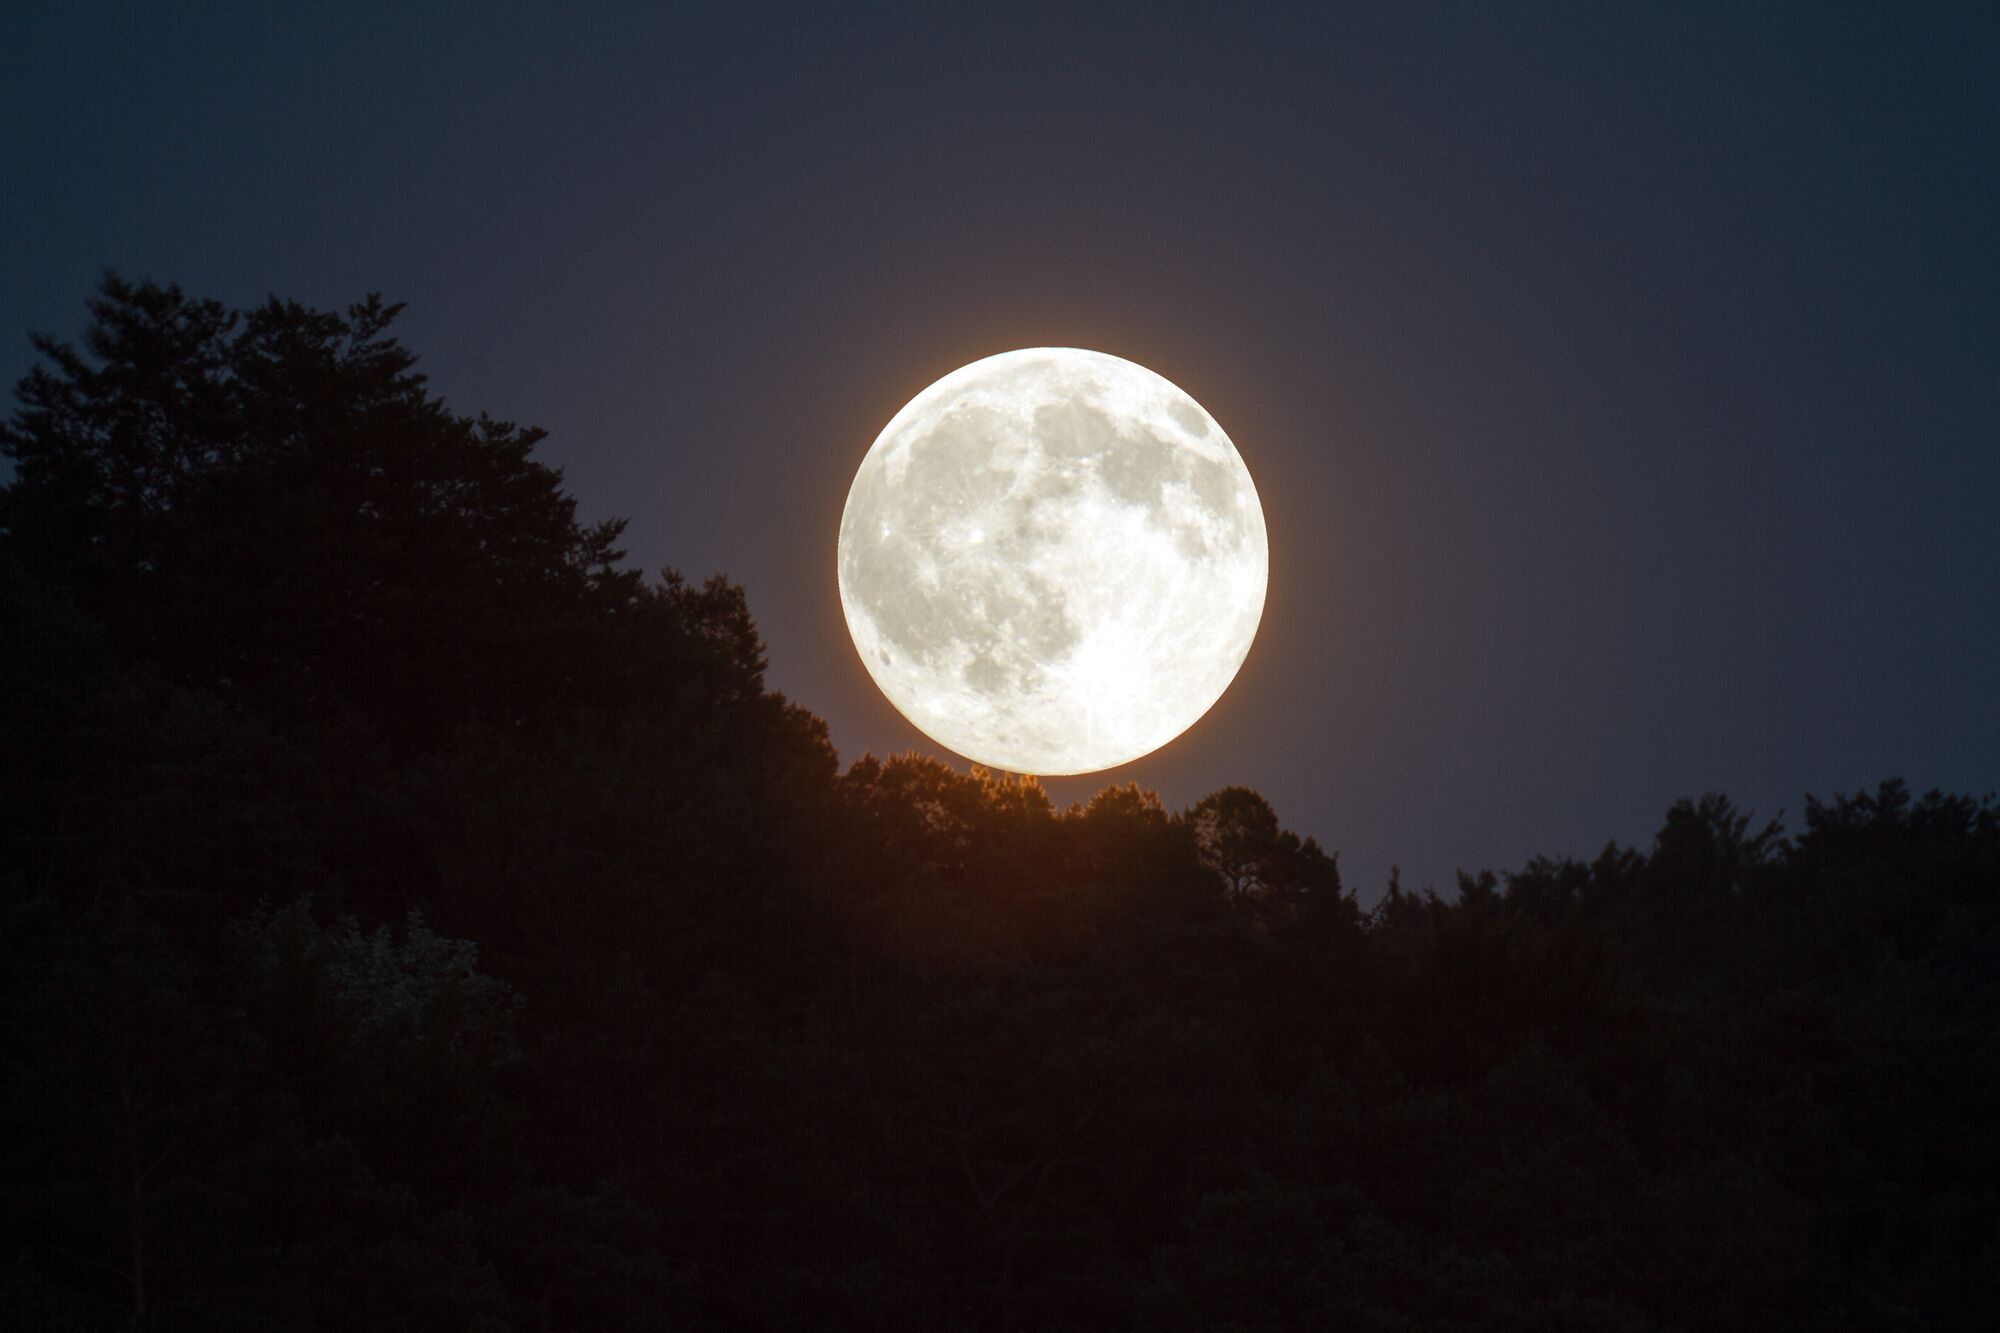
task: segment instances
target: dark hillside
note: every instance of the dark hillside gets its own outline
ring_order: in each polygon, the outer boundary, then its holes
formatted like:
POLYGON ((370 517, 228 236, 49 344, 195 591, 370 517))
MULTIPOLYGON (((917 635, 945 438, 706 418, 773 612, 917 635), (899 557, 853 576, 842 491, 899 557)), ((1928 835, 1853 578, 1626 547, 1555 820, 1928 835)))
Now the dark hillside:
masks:
POLYGON ((248 312, 109 278, 82 348, 47 341, 0 441, 17 470, 0 511, 0 1327, 63 1330, 862 1328, 1067 1329, 1985 1328, 2000 1293, 2000 804, 1899 785, 1808 803, 1801 828, 1762 827, 1717 795, 1676 804, 1651 845, 1464 878, 1454 900, 1396 889, 1363 914, 1328 853, 1239 786, 1176 812, 1129 785, 1058 810, 1038 785, 907 756, 837 763, 819 719, 765 688, 763 649, 740 589, 624 569, 615 522, 583 523, 526 428, 446 411, 391 333, 396 308, 371 299, 339 315, 276 301, 248 312))

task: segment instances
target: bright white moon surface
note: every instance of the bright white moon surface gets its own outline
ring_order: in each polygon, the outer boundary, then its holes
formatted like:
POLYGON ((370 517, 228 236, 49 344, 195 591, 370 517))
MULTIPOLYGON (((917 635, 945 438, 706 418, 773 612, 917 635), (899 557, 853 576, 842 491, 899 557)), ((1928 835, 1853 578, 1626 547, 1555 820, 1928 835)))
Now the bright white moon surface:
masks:
POLYGON ((1144 756, 1184 732, 1222 695, 1246 657, 1261 617, 1268 580, 1268 542, 1262 509, 1248 469, 1220 425, 1188 393, 1142 366, 1101 352, 1039 347, 1003 353, 963 366, 923 390, 887 424, 859 466, 844 510, 838 544, 838 583, 846 621, 867 670, 894 706, 932 740, 979 764, 1024 774, 1059 775, 1098 771, 1144 756))

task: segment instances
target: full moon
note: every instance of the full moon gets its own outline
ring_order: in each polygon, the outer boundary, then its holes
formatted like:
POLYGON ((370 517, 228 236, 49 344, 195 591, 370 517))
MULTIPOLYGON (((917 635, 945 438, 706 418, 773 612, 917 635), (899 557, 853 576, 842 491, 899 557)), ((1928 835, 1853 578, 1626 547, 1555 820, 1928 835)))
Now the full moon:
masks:
POLYGON ((842 516, 837 577, 845 618, 861 659, 890 702, 924 734, 976 763, 1024 774, 1059 775, 1098 771, 1139 758, 1180 735, 1209 709, 1233 680, 1255 636, 1268 586, 1268 544, 1262 509, 1248 469, 1220 425, 1189 394, 1143 366, 1106 354, 1067 347, 1010 351, 963 366, 924 389, 887 423, 859 466, 842 516))

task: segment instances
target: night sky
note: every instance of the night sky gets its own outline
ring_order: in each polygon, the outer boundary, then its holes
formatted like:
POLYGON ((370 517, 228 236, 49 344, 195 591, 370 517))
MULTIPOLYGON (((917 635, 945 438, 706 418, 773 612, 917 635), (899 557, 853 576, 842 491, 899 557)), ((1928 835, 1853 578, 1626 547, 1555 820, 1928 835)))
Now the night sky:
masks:
POLYGON ((1307 18, 1243 7, 1163 20, 1158 7, 931 7, 863 19, 852 6, 709 6, 607 19, 604 7, 417 6, 35 7, 0 30, 0 374, 9 384, 31 363, 30 327, 73 336, 103 268, 246 304, 271 293, 336 307, 375 289, 410 306, 399 329, 454 407, 542 425, 586 519, 626 514, 633 560, 742 582, 770 650, 772 683, 826 719, 843 758, 932 746, 875 691, 847 639, 836 596, 833 545, 849 480, 877 430, 915 392, 960 363, 1022 345, 1083 345, 1138 361, 1188 389, 1232 435, 1262 492, 1272 539, 1271 593, 1258 639, 1232 690, 1181 740, 1121 770, 1048 784, 1062 802, 1134 780, 1178 808, 1227 783, 1256 787, 1291 827, 1334 848, 1365 903, 1399 862, 1406 884, 1449 886, 1456 871, 1646 839, 1671 800, 1717 788, 1764 816, 1891 776, 1975 794, 1993 789, 2000 750, 2000 538, 2000 7, 1392 6, 1307 18))

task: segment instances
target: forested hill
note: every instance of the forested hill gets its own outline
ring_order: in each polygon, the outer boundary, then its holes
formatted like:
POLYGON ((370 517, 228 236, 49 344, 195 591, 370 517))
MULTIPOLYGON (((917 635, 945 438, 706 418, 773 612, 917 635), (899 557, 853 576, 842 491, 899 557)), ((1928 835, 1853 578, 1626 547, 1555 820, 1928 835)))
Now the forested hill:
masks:
POLYGON ((583 523, 527 428, 451 413, 429 393, 379 300, 333 314, 278 301, 240 312, 163 287, 106 279, 79 347, 44 339, 0 442, 15 468, 0 515, 0 1327, 55 1330, 1178 1329, 1990 1328, 2000 1287, 2000 804, 1898 785, 1807 804, 1798 828, 1759 827, 1715 795, 1675 805, 1650 846, 1465 878, 1451 900, 1398 890, 1363 914, 1328 854, 1239 787, 1175 813, 1130 785, 1058 811, 1039 787, 910 756, 838 766, 821 722, 763 686, 764 654, 740 590, 626 569, 616 523, 583 523))

